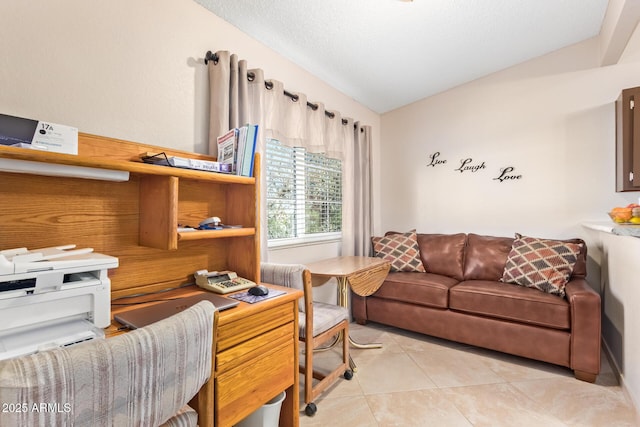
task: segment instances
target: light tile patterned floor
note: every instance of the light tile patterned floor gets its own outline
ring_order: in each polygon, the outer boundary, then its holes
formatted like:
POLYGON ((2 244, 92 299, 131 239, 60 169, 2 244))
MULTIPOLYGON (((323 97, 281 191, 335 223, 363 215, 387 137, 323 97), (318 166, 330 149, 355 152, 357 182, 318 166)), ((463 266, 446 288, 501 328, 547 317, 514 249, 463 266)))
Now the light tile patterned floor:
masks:
MULTIPOLYGON (((375 426, 414 426, 539 427, 564 426, 597 427, 640 426, 640 419, 624 395, 604 355, 602 357, 602 371, 594 385, 577 380, 569 369, 412 333, 372 323, 366 326, 351 324, 351 334, 358 342, 382 342, 384 348, 361 350, 352 348, 351 353, 359 368, 351 381, 340 379, 316 400, 318 410, 315 416, 309 418, 304 412, 303 379, 300 388, 300 426, 364 427, 375 426)), ((339 360, 338 348, 314 354, 317 366, 331 366, 339 360)))

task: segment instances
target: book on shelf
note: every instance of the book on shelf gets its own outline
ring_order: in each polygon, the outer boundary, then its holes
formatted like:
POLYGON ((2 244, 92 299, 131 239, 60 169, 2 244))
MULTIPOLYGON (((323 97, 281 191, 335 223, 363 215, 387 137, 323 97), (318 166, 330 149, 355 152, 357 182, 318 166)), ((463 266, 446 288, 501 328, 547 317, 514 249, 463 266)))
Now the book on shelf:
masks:
POLYGON ((258 129, 258 125, 249 125, 245 144, 241 153, 242 155, 242 162, 239 171, 239 175, 251 177, 253 173, 255 152, 257 139, 258 129))
POLYGON ((236 167, 238 136, 239 132, 238 128, 234 128, 217 138, 218 154, 217 160, 219 163, 230 164, 232 173, 236 171, 236 167))
POLYGON ((238 139, 236 153, 236 157, 235 166, 234 170, 237 175, 241 175, 241 171, 243 160, 242 154, 247 141, 247 137, 249 126, 248 124, 238 128, 238 139))
POLYGON ((242 176, 253 177, 254 158, 256 147, 258 129, 258 125, 252 125, 248 124, 238 128, 232 129, 217 138, 218 148, 218 160, 220 163, 231 164, 232 173, 242 176))
POLYGON ((214 161, 195 159, 173 156, 168 156, 163 152, 159 153, 148 153, 141 155, 141 159, 146 163, 189 169, 213 172, 230 173, 232 172, 231 165, 214 161))

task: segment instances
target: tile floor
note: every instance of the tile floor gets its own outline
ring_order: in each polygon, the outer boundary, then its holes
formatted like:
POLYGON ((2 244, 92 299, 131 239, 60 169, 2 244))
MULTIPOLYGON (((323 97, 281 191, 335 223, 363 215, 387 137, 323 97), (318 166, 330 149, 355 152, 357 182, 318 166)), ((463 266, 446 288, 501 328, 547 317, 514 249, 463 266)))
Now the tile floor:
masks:
MULTIPOLYGON (((304 414, 303 379, 300 388, 300 426, 364 427, 373 426, 492 426, 524 427, 555 426, 640 426, 640 419, 626 398, 603 354, 602 369, 594 385, 576 380, 569 369, 412 333, 394 328, 375 324, 361 325, 351 324, 351 335, 357 342, 382 342, 384 348, 362 350, 352 348, 351 352, 358 368, 351 382, 341 379, 316 399, 317 413, 312 418, 304 414)), ((332 366, 339 357, 337 348, 314 354, 316 366, 332 366)))

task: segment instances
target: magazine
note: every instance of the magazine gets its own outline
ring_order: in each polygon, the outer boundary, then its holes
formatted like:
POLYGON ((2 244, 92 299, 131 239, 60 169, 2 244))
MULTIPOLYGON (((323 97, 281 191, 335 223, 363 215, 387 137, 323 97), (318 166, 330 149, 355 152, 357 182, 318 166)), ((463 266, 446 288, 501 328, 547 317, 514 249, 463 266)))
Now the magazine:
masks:
POLYGON ((217 138, 218 150, 218 162, 231 165, 231 172, 241 176, 253 177, 254 159, 256 148, 258 125, 252 125, 248 124, 238 128, 232 129, 217 138))
POLYGON ((238 129, 236 128, 230 130, 226 133, 222 135, 217 138, 218 149, 218 153, 217 162, 225 164, 230 164, 233 172, 235 171, 236 161, 236 157, 238 129))

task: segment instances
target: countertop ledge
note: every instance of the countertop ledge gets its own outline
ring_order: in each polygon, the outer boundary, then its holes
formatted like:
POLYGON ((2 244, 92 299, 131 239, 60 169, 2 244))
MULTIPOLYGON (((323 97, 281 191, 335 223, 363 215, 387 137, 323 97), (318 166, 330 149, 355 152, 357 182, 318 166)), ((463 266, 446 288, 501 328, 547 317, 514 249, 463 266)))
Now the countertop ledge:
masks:
POLYGON ((616 235, 625 236, 640 237, 640 225, 617 225, 610 222, 585 222, 580 225, 588 229, 610 233, 616 235))

